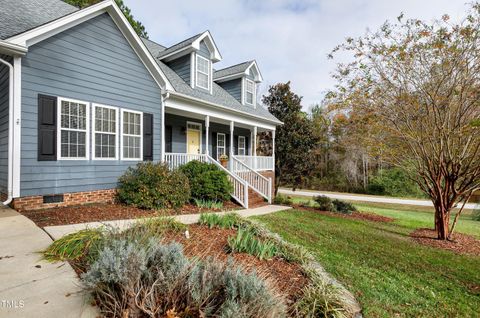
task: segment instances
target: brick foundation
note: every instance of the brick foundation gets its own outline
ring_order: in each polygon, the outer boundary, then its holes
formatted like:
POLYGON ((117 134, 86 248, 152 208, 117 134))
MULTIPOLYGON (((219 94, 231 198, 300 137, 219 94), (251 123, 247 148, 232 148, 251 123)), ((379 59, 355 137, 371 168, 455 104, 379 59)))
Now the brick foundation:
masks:
POLYGON ((84 192, 66 193, 62 195, 64 195, 63 202, 49 203, 43 203, 43 196, 32 196, 16 198, 13 201, 13 208, 19 211, 40 209, 58 207, 62 207, 75 205, 79 205, 91 203, 112 203, 115 199, 116 193, 116 189, 108 189, 106 190, 101 190, 84 192))

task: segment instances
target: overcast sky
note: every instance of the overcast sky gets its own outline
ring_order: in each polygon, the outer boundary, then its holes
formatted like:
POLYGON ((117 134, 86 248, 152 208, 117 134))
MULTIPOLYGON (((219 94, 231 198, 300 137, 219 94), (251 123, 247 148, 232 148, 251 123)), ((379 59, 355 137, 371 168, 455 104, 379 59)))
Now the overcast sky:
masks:
POLYGON ((169 46, 198 33, 210 30, 223 57, 222 61, 213 65, 218 69, 256 58, 264 79, 260 87, 258 95, 265 93, 269 85, 290 80, 294 91, 303 97, 303 104, 305 108, 321 100, 325 91, 334 85, 331 75, 336 63, 326 57, 333 47, 341 42, 348 36, 360 36, 368 29, 375 30, 387 19, 393 20, 403 11, 405 16, 431 20, 447 13, 456 21, 463 16, 467 8, 467 0, 282 0, 215 0, 123 0, 131 9, 134 16, 144 24, 151 39, 165 46, 169 46))

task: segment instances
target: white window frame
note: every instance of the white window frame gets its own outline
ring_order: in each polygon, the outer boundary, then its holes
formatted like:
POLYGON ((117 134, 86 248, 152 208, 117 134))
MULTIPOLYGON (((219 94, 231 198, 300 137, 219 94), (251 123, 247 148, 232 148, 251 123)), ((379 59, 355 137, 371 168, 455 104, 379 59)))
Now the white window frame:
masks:
POLYGON ((92 142, 91 140, 92 147, 92 160, 118 160, 119 144, 119 128, 120 120, 119 108, 117 107, 100 104, 92 103, 92 142), (96 108, 104 108, 111 109, 115 110, 115 134, 114 132, 115 138, 115 158, 96 157, 96 150, 95 137, 96 133, 104 134, 108 134, 113 135, 109 132, 97 131, 96 128, 95 123, 96 117, 96 108))
POLYGON ((246 104, 254 106, 256 99, 256 87, 255 82, 249 79, 246 79, 245 84, 245 94, 244 99, 246 104), (247 94, 251 92, 249 90, 248 92, 248 84, 251 83, 252 83, 253 91, 250 93, 252 93, 252 103, 249 103, 248 101, 247 94))
POLYGON ((121 160, 126 161, 143 161, 143 112, 131 110, 129 109, 123 109, 122 107, 121 111, 120 130, 120 156, 121 160), (124 117, 124 113, 126 112, 131 113, 135 113, 140 115, 140 147, 139 158, 125 158, 123 154, 123 148, 124 144, 123 139, 124 136, 128 136, 139 137, 136 135, 125 134, 123 131, 124 117))
POLYGON ((237 152, 239 156, 243 156, 247 155, 246 152, 246 137, 244 136, 238 136, 238 147, 237 152), (241 138, 243 141, 243 147, 240 147, 240 142, 241 138), (243 154, 240 154, 240 150, 243 150, 243 154))
POLYGON ((90 137, 90 102, 61 97, 57 97, 57 143, 57 160, 90 160, 90 143, 89 145, 90 137), (67 128, 61 128, 61 107, 63 101, 72 103, 85 104, 86 106, 86 130, 67 128), (61 130, 70 131, 85 132, 86 136, 85 137, 85 157, 63 157, 61 151, 61 130))
POLYGON ((225 154, 226 154, 226 134, 224 133, 218 133, 217 131, 216 148, 216 158, 218 161, 220 157, 219 152, 219 148, 223 148, 225 152, 220 155, 225 154), (220 135, 223 136, 224 144, 224 146, 220 147, 218 144, 219 138, 218 138, 220 135))
POLYGON ((197 54, 196 56, 195 71, 195 80, 196 86, 207 90, 210 90, 211 83, 211 73, 210 75, 211 64, 210 60, 202 56, 197 54), (198 80, 198 73, 200 73, 206 75, 207 75, 207 87, 206 87, 199 85, 198 80), (209 73, 202 72, 204 71, 199 70, 199 65, 198 60, 199 58, 204 60, 207 61, 208 66, 207 68, 207 72, 209 73))
MULTIPOLYGON (((199 154, 203 154, 203 139, 202 124, 197 122, 187 121, 186 124, 186 140, 187 138, 188 130, 197 131, 199 132, 200 140, 199 150, 199 154), (198 128, 199 129, 188 128, 189 125, 197 126, 198 128)), ((186 147, 185 153, 188 154, 188 146, 187 139, 185 143, 186 147)))

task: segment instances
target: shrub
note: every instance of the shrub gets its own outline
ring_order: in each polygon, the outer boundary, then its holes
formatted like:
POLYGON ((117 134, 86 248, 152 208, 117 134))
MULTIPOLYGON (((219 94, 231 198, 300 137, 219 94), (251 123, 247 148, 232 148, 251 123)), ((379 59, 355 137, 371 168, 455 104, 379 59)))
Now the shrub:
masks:
POLYGON ((207 226, 211 228, 217 227, 225 229, 230 229, 239 228, 242 224, 242 218, 238 214, 234 213, 229 213, 222 215, 211 213, 202 213, 200 216, 199 223, 207 226))
POLYGON ((140 219, 133 224, 133 225, 122 232, 118 233, 110 232, 111 236, 115 238, 123 238, 129 240, 135 240, 146 243, 152 238, 157 238, 161 237, 168 231, 180 232, 184 231, 188 229, 187 225, 184 224, 177 221, 171 217, 157 217, 155 218, 148 218, 140 219))
POLYGON ((262 241, 256 237, 254 233, 248 229, 239 228, 236 236, 228 237, 228 246, 232 252, 247 253, 255 256, 261 260, 273 258, 277 253, 277 249, 273 241, 266 240, 262 241))
POLYGON ((318 208, 323 211, 330 211, 335 212, 335 206, 334 206, 332 201, 329 197, 321 195, 320 196, 316 196, 314 197, 314 201, 318 204, 318 208))
POLYGON ((90 269, 82 278, 85 287, 95 295, 103 313, 109 316, 147 316, 164 317, 167 312, 182 317, 281 317, 286 314, 282 299, 274 295, 264 282, 254 274, 245 274, 238 268, 234 268, 231 263, 225 265, 211 259, 201 262, 193 263, 184 256, 181 246, 175 243, 164 245, 153 239, 147 245, 143 245, 134 240, 114 240, 107 245, 90 269))
POLYGON ((201 208, 206 209, 215 210, 219 210, 223 208, 223 202, 219 202, 207 200, 198 199, 194 199, 195 205, 201 208))
POLYGON ((333 200, 332 203, 334 207, 335 212, 343 213, 346 214, 350 214, 357 211, 356 207, 352 204, 351 203, 335 199, 337 200, 333 200))
POLYGON ((473 210, 472 215, 472 219, 475 221, 480 221, 480 205, 479 207, 473 210))
POLYGON ((293 203, 292 199, 291 198, 280 194, 277 194, 274 199, 274 203, 276 204, 283 205, 292 205, 293 203))
POLYGON ((119 178, 118 197, 124 203, 147 209, 176 208, 183 206, 190 198, 190 189, 187 177, 177 170, 170 171, 167 165, 162 163, 142 162, 135 167, 131 167, 119 178))
POLYGON ((95 260, 103 244, 104 238, 104 232, 100 229, 86 229, 73 233, 69 234, 55 241, 43 252, 43 256, 46 260, 51 262, 62 261, 76 261, 86 257, 85 261, 89 263, 95 260))
POLYGON ((326 317, 339 318, 348 317, 348 316, 341 299, 339 296, 339 290, 334 286, 323 281, 316 279, 316 280, 303 289, 302 297, 294 304, 294 310, 296 317, 326 317))
POLYGON ((372 194, 381 195, 398 196, 403 197, 407 196, 416 197, 425 197, 425 195, 416 183, 407 177, 405 171, 399 168, 391 168, 389 169, 384 169, 381 171, 377 172, 374 176, 370 178, 369 184, 367 189, 367 193, 372 194))
POLYGON ((221 202, 226 201, 230 199, 230 193, 234 190, 225 172, 219 169, 215 164, 205 163, 198 161, 190 161, 190 162, 180 167, 180 171, 186 175, 189 181, 191 191, 191 195, 193 199, 221 202))

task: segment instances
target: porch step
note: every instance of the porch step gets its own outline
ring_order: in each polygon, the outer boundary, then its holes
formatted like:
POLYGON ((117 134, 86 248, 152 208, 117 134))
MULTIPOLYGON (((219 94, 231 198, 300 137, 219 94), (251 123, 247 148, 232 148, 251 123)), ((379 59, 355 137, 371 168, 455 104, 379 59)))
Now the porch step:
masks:
POLYGON ((254 190, 250 188, 249 188, 248 192, 249 200, 249 208, 254 208, 268 205, 268 203, 264 198, 264 197, 259 194, 254 190))

